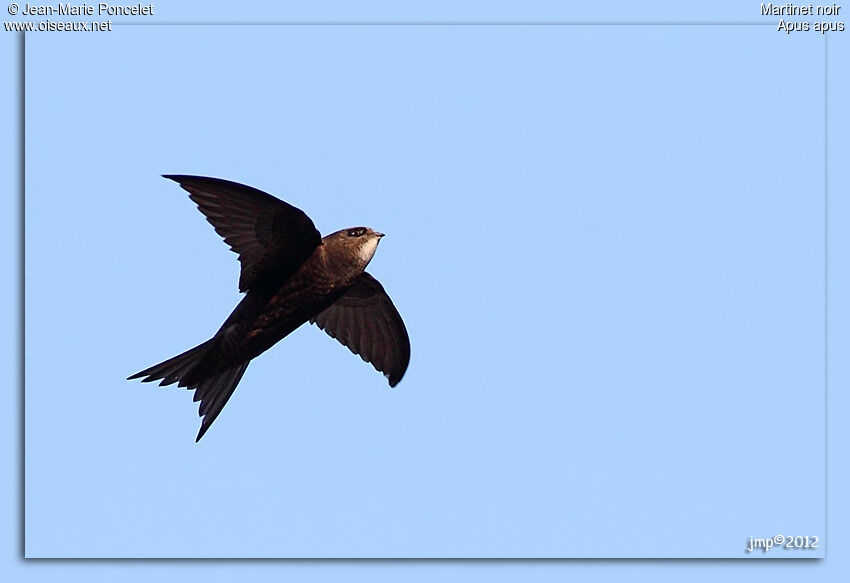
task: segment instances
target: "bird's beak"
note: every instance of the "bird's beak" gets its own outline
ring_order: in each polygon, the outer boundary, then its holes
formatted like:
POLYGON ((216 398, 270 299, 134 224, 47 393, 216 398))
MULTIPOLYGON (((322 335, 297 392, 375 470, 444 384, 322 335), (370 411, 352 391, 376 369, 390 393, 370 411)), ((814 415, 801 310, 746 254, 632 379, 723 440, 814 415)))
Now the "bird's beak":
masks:
POLYGON ((379 232, 375 232, 375 235, 380 238, 384 237, 386 235, 384 234, 379 232))

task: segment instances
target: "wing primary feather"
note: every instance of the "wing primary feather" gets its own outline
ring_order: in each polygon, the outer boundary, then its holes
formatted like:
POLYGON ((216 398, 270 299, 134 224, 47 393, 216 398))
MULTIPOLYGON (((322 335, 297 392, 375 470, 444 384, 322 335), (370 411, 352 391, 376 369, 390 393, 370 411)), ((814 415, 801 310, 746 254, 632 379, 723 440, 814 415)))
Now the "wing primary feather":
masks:
POLYGON ((399 383, 406 371, 410 356, 409 338, 403 322, 397 310, 379 282, 365 272, 352 285, 347 292, 332 305, 311 320, 327 333, 387 377, 389 383, 392 388, 399 383))
POLYGON ((241 184, 216 178, 182 175, 163 175, 169 179, 178 182, 215 230, 239 257, 241 267, 239 290, 244 292, 273 272, 280 278, 285 278, 296 270, 322 242, 321 236, 310 218, 299 209, 263 191, 241 184))

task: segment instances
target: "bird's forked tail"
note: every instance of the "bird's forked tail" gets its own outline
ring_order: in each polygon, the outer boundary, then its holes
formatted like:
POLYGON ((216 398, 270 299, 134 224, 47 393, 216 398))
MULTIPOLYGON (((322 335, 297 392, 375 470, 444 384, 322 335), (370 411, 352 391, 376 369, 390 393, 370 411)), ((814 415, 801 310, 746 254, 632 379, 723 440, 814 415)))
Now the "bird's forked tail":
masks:
POLYGON ((198 414, 203 417, 201 428, 196 438, 196 443, 204 435, 231 396, 249 364, 247 361, 203 379, 193 379, 191 373, 198 366, 209 350, 213 341, 209 340, 181 354, 128 377, 128 380, 144 377, 141 382, 151 382, 161 379, 160 386, 175 384, 195 391, 193 401, 201 401, 198 414))

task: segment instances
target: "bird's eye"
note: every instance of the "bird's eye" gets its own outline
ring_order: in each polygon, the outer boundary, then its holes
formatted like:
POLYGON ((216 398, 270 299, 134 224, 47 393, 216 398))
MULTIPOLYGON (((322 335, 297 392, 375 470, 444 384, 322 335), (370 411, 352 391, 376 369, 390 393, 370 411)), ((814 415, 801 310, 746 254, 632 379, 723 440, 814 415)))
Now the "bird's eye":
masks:
POLYGON ((365 232, 365 228, 356 228, 354 229, 350 229, 347 233, 349 237, 358 237, 362 236, 365 232))

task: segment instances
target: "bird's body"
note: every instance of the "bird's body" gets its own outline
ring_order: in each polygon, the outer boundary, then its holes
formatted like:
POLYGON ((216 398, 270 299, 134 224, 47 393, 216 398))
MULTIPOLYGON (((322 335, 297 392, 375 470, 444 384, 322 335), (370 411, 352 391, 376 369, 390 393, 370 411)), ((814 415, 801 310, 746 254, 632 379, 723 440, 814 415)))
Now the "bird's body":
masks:
POLYGON ((334 303, 363 271, 354 269, 331 269, 327 250, 335 242, 331 240, 315 249, 312 255, 291 275, 282 281, 271 280, 251 289, 230 315, 213 338, 212 343, 203 359, 186 380, 196 382, 242 362, 253 359, 334 303))
POLYGON ((321 238, 309 218, 299 210, 267 194, 243 185, 218 179, 187 176, 167 176, 182 185, 216 229, 239 255, 242 266, 239 289, 247 294, 212 338, 190 350, 132 376, 147 382, 161 379, 163 385, 175 383, 195 390, 195 400, 201 400, 199 412, 204 418, 197 440, 205 433, 236 387, 249 362, 306 322, 312 321, 387 376, 392 387, 398 383, 406 370, 410 352, 409 341, 403 322, 380 284, 364 270, 374 254, 382 234, 365 227, 345 229, 321 238))

